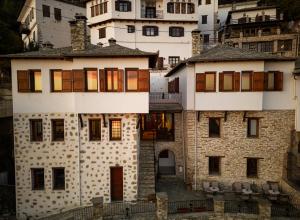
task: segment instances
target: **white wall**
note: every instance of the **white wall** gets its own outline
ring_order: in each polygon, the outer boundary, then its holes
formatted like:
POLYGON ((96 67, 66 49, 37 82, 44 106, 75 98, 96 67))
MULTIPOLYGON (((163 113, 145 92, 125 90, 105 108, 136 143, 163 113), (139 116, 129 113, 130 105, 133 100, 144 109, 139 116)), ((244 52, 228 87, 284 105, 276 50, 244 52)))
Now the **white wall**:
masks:
POLYGON ((158 92, 167 93, 168 91, 168 78, 165 77, 165 76, 167 72, 165 71, 156 71, 152 70, 150 73, 150 92, 158 92))
POLYGON ((88 68, 96 68, 100 69, 114 67, 122 69, 127 68, 133 68, 148 69, 148 58, 117 58, 111 59, 107 58, 103 59, 89 58, 91 59, 75 59, 72 61, 48 60, 12 60, 12 81, 13 107, 14 113, 47 113, 51 112, 60 113, 66 112, 83 113, 148 113, 149 109, 149 93, 145 92, 141 93, 142 92, 134 93, 136 92, 125 93, 123 92, 109 93, 50 93, 50 69, 62 69, 66 70, 88 68), (42 73, 42 93, 18 93, 17 88, 17 70, 26 70, 28 69, 41 69, 42 73))
POLYGON ((204 34, 208 34, 210 35, 210 39, 216 38, 215 34, 216 28, 215 30, 216 18, 216 14, 218 11, 218 0, 211 0, 211 4, 206 4, 206 0, 202 0, 202 4, 198 6, 198 16, 199 28, 203 35, 204 34), (202 24, 202 16, 204 15, 208 15, 207 20, 207 24, 202 24))

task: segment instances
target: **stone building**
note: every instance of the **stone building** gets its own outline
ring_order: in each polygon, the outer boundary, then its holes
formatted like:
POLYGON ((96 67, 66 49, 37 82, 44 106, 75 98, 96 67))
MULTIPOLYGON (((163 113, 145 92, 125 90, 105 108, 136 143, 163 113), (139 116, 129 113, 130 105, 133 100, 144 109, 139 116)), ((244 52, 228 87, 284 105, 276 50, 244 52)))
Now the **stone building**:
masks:
POLYGON ((294 57, 299 56, 299 34, 294 28, 290 28, 287 21, 283 20, 283 14, 279 14, 277 6, 260 6, 258 7, 254 7, 231 10, 228 14, 225 25, 220 31, 219 36, 223 43, 227 44, 231 44, 236 47, 246 49, 257 52, 263 52, 285 56, 294 57))

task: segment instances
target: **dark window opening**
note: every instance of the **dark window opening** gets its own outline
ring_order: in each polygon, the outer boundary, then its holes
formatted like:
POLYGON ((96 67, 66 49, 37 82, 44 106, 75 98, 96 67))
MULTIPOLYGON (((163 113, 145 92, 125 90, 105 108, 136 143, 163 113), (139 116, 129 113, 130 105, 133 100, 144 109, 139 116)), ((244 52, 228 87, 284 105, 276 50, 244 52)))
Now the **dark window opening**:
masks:
POLYGON ((207 21, 208 15, 202 15, 202 24, 207 24, 207 21))
POLYGON ((43 141, 43 128, 42 119, 31 119, 30 122, 31 139, 31 141, 43 141))
POLYGON ((52 140, 55 141, 64 141, 64 119, 52 119, 52 140))
POLYGON ((100 140, 101 140, 101 120, 99 119, 90 119, 89 122, 89 136, 91 141, 100 140))
POLYGON ((100 28, 99 31, 99 39, 107 37, 106 36, 106 28, 104 27, 105 28, 100 28))
POLYGON ((42 5, 43 17, 50 17, 50 6, 46 5, 42 5))
POLYGON ((209 175, 220 175, 220 162, 221 158, 220 157, 212 156, 213 157, 209 157, 209 175))
POLYGON ((220 137, 220 118, 209 118, 209 137, 220 137))
POLYGON ((247 158, 247 177, 249 178, 254 177, 258 177, 258 159, 256 158, 247 158))
POLYGON ((56 190, 64 190, 65 188, 65 169, 63 168, 54 168, 52 169, 53 177, 53 189, 56 190))
POLYGON ((61 9, 55 8, 54 9, 54 14, 55 20, 60 21, 62 20, 61 9))
POLYGON ((148 18, 156 18, 156 8, 154 7, 146 7, 145 12, 145 17, 148 18))
POLYGON ((158 27, 156 26, 144 26, 143 29, 143 35, 146 36, 158 36, 158 27))
POLYGON ((184 28, 182 27, 170 27, 169 30, 169 36, 176 37, 183 37, 184 35, 184 28))
POLYGON ((32 168, 31 171, 32 186, 32 190, 44 190, 45 186, 44 179, 44 169, 42 168, 32 168))
POLYGON ((135 26, 131 25, 128 25, 127 28, 128 33, 135 33, 135 26))
POLYGON ((163 150, 165 151, 162 151, 159 155, 160 158, 169 158, 169 151, 167 150, 163 150))
POLYGON ((168 61, 169 59, 169 64, 172 68, 173 67, 180 61, 180 57, 178 56, 169 56, 168 61))
POLYGON ((203 36, 203 40, 204 44, 209 44, 210 36, 209 34, 204 34, 203 36))

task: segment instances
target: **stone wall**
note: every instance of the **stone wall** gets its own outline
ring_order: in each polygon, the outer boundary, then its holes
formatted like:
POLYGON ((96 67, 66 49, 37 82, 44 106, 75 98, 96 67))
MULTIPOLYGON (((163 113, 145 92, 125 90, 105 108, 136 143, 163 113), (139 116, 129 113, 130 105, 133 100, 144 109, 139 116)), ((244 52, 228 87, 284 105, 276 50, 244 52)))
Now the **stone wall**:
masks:
POLYGON ((182 113, 175 113, 174 116, 175 139, 174 141, 157 141, 155 145, 155 150, 156 150, 155 154, 158 161, 158 159, 159 153, 164 150, 169 150, 173 152, 175 156, 176 176, 183 178, 184 172, 183 170, 184 166, 184 151, 182 131, 182 113), (180 167, 182 168, 180 171, 180 167))
POLYGON ((124 200, 129 201, 137 199, 137 153, 139 140, 138 131, 136 128, 137 118, 137 114, 105 115, 107 127, 103 127, 103 119, 102 115, 82 115, 83 126, 78 136, 78 128, 80 125, 80 117, 76 114, 60 114, 53 113, 49 114, 15 114, 14 118, 16 173, 17 218, 24 219, 28 216, 38 217, 56 213, 63 209, 68 209, 83 205, 90 204, 90 198, 103 196, 105 202, 110 202, 110 167, 119 166, 123 167, 124 200), (61 142, 51 142, 51 119, 58 119, 62 117, 65 121, 65 140, 61 142), (30 124, 29 119, 43 119, 43 142, 30 142, 30 124), (122 118, 122 141, 109 141, 109 118, 122 118), (65 190, 52 190, 52 167, 65 167, 65 190), (45 190, 32 190, 31 179, 31 168, 44 168, 45 176, 45 190), (101 118, 101 141, 89 141, 88 128, 88 118, 101 118))
MULTIPOLYGON (((227 112, 227 120, 225 121, 225 112, 200 112, 199 122, 197 121, 197 185, 197 189, 201 188, 202 180, 215 180, 229 184, 239 181, 255 182, 259 184, 269 181, 279 181, 282 176, 284 160, 284 156, 291 144, 291 131, 294 126, 294 111, 271 111, 247 112, 247 117, 259 117, 259 138, 247 138, 247 120, 243 121, 244 112, 227 112), (222 117, 220 126, 221 134, 221 138, 209 138, 208 121, 208 117, 222 117), (208 173, 208 156, 221 156, 221 174, 216 176, 210 176, 208 173), (246 157, 251 157, 258 158, 258 178, 247 178, 246 173, 246 157)), ((195 161, 194 150, 193 132, 192 119, 196 115, 191 112, 186 112, 186 123, 188 128, 185 132, 187 133, 186 150, 188 152, 186 160, 188 161, 186 169, 189 181, 193 178, 194 170, 192 166, 195 161)))

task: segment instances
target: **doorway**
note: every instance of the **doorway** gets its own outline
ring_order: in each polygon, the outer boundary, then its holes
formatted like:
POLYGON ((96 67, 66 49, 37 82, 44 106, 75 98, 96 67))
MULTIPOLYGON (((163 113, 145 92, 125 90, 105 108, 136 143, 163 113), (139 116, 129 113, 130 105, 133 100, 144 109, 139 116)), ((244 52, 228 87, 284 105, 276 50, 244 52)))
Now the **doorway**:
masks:
POLYGON ((175 163, 175 156, 173 152, 169 150, 164 150, 159 153, 158 167, 158 171, 160 175, 174 175, 176 174, 175 163))
POLYGON ((123 167, 111 167, 110 170, 111 188, 111 201, 122 201, 123 199, 123 167))

